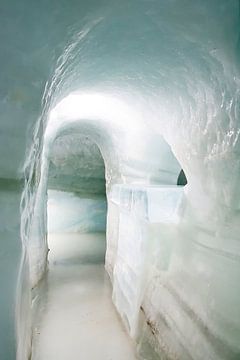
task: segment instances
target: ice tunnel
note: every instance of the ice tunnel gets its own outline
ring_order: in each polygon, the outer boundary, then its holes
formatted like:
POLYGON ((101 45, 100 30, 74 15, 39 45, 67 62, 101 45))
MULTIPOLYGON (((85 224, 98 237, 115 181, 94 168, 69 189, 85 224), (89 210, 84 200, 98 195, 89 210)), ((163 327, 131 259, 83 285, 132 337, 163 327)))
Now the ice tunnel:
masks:
POLYGON ((240 172, 239 71, 240 31, 239 0, 130 0, 114 1, 106 0, 16 1, 1 1, 0 8, 1 65, 0 80, 0 197, 1 201, 0 286, 0 360, 61 360, 70 359, 97 360, 174 360, 240 360, 240 195, 239 188, 240 172))

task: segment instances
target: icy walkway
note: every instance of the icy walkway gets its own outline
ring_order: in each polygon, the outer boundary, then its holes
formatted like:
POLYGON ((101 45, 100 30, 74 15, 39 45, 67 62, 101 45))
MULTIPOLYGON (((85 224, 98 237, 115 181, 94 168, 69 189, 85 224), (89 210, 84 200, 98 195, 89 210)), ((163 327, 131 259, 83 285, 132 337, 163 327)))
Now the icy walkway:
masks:
POLYGON ((43 285, 43 307, 34 332, 32 360, 129 360, 136 359, 135 355, 134 346, 124 329, 113 306, 111 299, 111 285, 104 268, 105 234, 63 234, 59 235, 50 235, 49 240, 49 270, 47 278, 43 285))

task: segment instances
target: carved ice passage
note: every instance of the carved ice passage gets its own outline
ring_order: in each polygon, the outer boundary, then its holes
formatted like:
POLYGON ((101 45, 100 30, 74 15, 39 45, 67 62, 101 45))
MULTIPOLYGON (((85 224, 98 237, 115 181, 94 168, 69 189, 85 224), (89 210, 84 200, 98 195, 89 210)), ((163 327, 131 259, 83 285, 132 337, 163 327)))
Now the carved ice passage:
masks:
MULTIPOLYGON (((22 257, 18 276, 16 310, 17 360, 46 360, 46 355, 39 356, 40 342, 45 341, 43 335, 38 342, 39 319, 45 315, 44 281, 53 279, 55 254, 68 254, 71 248, 76 250, 75 260, 82 256, 75 246, 80 233, 83 249, 90 260, 93 255, 96 263, 102 259, 111 282, 107 287, 116 310, 127 334, 119 336, 123 348, 130 346, 123 358, 134 358, 129 340, 140 359, 220 359, 227 360, 240 359, 240 238, 240 191, 239 58, 239 2, 234 0, 182 1, 124 1, 110 1, 86 2, 63 1, 55 7, 50 4, 39 5, 34 9, 25 1, 29 8, 29 22, 20 22, 23 31, 32 44, 24 58, 39 75, 39 79, 30 78, 25 90, 29 100, 28 106, 20 108, 6 107, 7 98, 1 103, 10 119, 15 111, 23 112, 18 116, 37 119, 22 170, 25 180, 21 203, 21 223, 22 257), (69 244, 63 242, 61 237, 52 237, 52 233, 70 234, 69 244), (36 101, 39 111, 31 112, 31 101, 36 101), (34 23, 37 12, 41 17, 41 23, 34 23), (58 252, 54 253, 51 248, 55 244, 58 252), (103 238, 106 231, 106 252, 103 238)), ((3 159, 1 165, 8 177, 16 163, 3 159)), ((12 99, 19 99, 17 90, 12 99)), ((109 300, 101 302, 104 309, 109 300)), ((54 294, 49 292, 49 302, 54 294)), ((106 359, 98 353, 98 359, 106 359)))

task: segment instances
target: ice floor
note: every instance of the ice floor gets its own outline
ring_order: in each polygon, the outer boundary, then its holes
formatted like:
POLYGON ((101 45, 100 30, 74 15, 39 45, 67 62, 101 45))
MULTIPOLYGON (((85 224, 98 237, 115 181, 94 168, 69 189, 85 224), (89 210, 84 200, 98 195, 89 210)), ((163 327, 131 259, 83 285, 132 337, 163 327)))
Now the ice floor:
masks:
POLYGON ((42 284, 42 299, 37 323, 34 331, 32 360, 129 360, 136 359, 134 345, 125 330, 111 301, 111 285, 104 268, 105 244, 105 234, 101 233, 85 234, 75 233, 71 234, 50 234, 49 239, 49 271, 42 284))

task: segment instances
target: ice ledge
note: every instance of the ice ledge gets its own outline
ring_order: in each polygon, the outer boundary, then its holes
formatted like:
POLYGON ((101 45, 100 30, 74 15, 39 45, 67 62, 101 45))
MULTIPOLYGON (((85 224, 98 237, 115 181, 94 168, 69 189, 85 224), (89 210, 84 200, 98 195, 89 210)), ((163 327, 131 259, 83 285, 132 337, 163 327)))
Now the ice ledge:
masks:
POLYGON ((128 211, 146 221, 150 223, 178 223, 180 218, 184 196, 184 187, 180 186, 148 185, 149 186, 137 185, 115 184, 111 190, 108 197, 110 201, 117 205, 122 209, 128 211))

